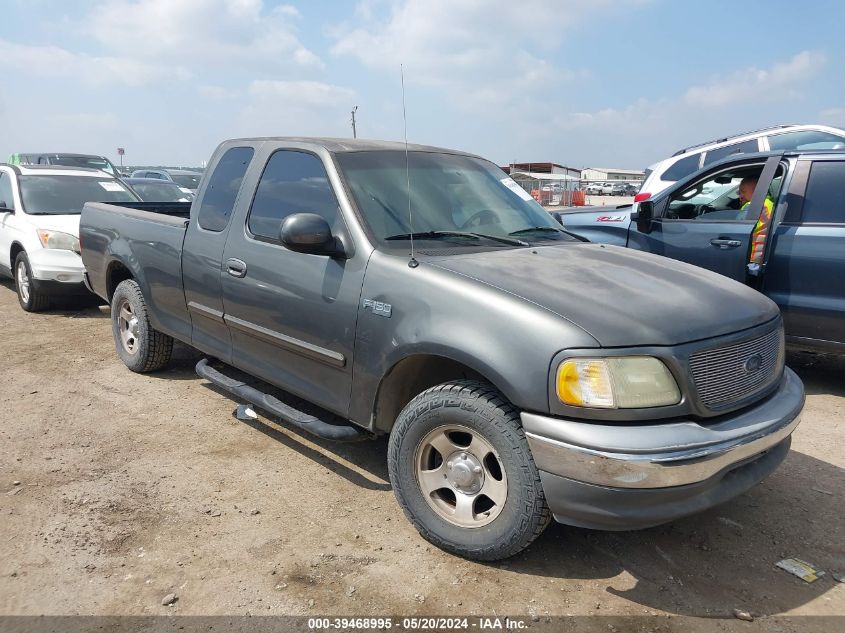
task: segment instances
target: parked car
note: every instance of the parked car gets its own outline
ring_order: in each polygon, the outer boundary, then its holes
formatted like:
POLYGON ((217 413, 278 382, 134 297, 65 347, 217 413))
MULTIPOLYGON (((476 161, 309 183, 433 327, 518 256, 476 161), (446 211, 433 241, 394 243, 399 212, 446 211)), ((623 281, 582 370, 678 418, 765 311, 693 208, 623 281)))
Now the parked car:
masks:
POLYGON ((142 201, 149 202, 190 202, 195 198, 194 194, 172 181, 166 181, 144 178, 127 178, 123 181, 130 186, 138 195, 142 201))
POLYGON ((137 202, 138 198, 123 183, 100 170, 68 167, 0 164, 0 272, 14 278, 20 306, 29 313, 46 309, 54 297, 90 295, 83 283, 84 268, 79 253, 79 218, 84 203, 90 201, 119 202, 137 202))
POLYGON ((610 194, 616 196, 624 196, 628 195, 629 187, 628 183, 624 182, 619 182, 612 185, 610 194))
POLYGON ((143 178, 165 180, 176 182, 178 185, 191 192, 196 192, 202 177, 202 173, 188 170, 182 170, 170 169, 166 170, 146 169, 134 171, 131 175, 132 178, 143 178))
POLYGON ((679 180, 683 179, 702 168, 731 155, 741 153, 754 153, 772 150, 801 150, 808 151, 834 149, 845 149, 845 130, 828 126, 811 124, 809 125, 779 125, 725 137, 691 146, 677 151, 673 156, 652 165, 646 171, 646 177, 640 191, 651 195, 655 195, 679 180))
POLYGON ((167 366, 175 338, 219 361, 200 360, 196 371, 215 385, 305 431, 330 439, 351 440, 389 433, 387 462, 393 490, 407 517, 427 540, 455 554, 482 560, 501 559, 523 550, 551 520, 599 529, 632 529, 654 525, 708 508, 740 494, 771 473, 785 457, 804 402, 803 384, 784 364, 782 324, 776 305, 759 293, 722 276, 656 256, 584 242, 569 235, 528 194, 491 162, 456 151, 375 141, 265 138, 226 141, 216 150, 196 201, 175 216, 110 204, 87 203, 81 219, 82 254, 91 288, 110 303, 117 353, 130 370, 147 373, 167 366), (306 413, 276 399, 263 387, 229 376, 229 365, 298 396, 323 413, 306 413))
POLYGON ((14 165, 50 165, 98 169, 106 172, 115 177, 120 177, 120 171, 105 156, 71 153, 24 153, 22 154, 12 154, 9 158, 8 163, 14 165))
POLYGON ((784 318, 787 340, 793 346, 845 354, 845 171, 845 152, 803 152, 789 151, 740 155, 719 161, 640 203, 639 212, 632 212, 630 207, 572 212, 556 216, 566 229, 593 241, 651 252, 707 268, 758 289, 779 305, 784 318), (746 177, 759 178, 752 202, 743 210, 738 191, 739 183, 746 177), (772 220, 761 214, 765 197, 776 211, 772 220), (759 221, 763 231, 754 236, 759 221))
POLYGON ((593 183, 587 186, 586 191, 587 195, 610 195, 613 189, 613 184, 605 182, 600 183, 593 183))

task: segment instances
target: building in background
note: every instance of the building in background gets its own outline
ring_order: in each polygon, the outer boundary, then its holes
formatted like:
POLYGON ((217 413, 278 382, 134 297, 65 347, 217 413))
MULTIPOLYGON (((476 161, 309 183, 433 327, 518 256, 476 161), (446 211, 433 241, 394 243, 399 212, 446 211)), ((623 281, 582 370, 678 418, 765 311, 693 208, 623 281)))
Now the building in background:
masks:
POLYGON ((585 182, 608 181, 625 181, 635 183, 641 183, 645 176, 644 171, 640 170, 615 169, 607 168, 588 168, 581 171, 580 176, 581 180, 585 182))
POLYGON ((549 162, 523 162, 519 163, 512 163, 506 166, 501 167, 505 173, 511 174, 513 172, 517 172, 543 174, 553 174, 564 175, 580 179, 581 177, 581 170, 576 168, 569 167, 555 163, 549 162))

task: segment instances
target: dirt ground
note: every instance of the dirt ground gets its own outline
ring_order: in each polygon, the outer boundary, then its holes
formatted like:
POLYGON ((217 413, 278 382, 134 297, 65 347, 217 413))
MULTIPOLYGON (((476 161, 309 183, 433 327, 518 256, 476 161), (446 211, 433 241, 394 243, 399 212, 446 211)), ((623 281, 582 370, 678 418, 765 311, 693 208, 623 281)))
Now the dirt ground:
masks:
POLYGON ((392 495, 387 476, 385 440, 341 446, 301 435, 265 418, 245 424, 231 416, 236 403, 211 388, 192 371, 198 356, 182 346, 172 369, 152 375, 134 375, 121 364, 114 351, 107 308, 55 310, 38 316, 20 311, 10 282, 2 282, 0 296, 0 615, 25 614, 412 614, 611 615, 674 614, 729 617, 735 607, 761 617, 777 614, 845 615, 845 587, 831 576, 845 571, 843 504, 845 485, 845 360, 791 352, 788 362, 806 382, 808 402, 789 457, 773 476, 740 498, 708 512, 661 527, 630 533, 603 533, 553 524, 527 552, 503 563, 481 564, 456 558, 426 544, 406 521, 392 495), (804 558, 828 572, 811 585, 773 566, 784 557, 804 558), (172 606, 162 606, 162 598, 174 592, 178 599, 172 606))

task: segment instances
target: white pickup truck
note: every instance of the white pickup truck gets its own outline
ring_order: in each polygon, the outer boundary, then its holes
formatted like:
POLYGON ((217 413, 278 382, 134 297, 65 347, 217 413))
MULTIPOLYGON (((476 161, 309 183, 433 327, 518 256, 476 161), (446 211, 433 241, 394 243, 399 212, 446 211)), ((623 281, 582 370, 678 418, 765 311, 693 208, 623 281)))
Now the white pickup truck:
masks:
POLYGON ((79 252, 79 219, 84 203, 90 201, 117 202, 137 201, 138 197, 121 181, 100 170, 54 166, 24 166, 0 164, 0 273, 14 278, 20 306, 26 311, 33 312, 49 308, 52 298, 90 294, 83 283, 84 268, 79 252))

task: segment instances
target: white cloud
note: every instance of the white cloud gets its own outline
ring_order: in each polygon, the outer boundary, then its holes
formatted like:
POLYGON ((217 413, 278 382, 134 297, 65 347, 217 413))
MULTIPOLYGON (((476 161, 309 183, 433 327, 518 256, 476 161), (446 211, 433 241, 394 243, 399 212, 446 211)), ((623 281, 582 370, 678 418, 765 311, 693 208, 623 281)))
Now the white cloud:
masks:
POLYGON ((202 96, 217 101, 224 100, 233 98, 237 96, 235 91, 218 85, 200 85, 197 89, 198 93, 202 96))
POLYGON ((465 110, 510 108, 511 115, 523 104, 529 93, 535 94, 580 75, 577 71, 559 67, 545 60, 531 49, 555 48, 573 24, 610 9, 618 11, 624 3, 607 0, 525 0, 520 3, 483 0, 408 0, 401 2, 379 3, 369 0, 359 3, 356 13, 362 26, 336 28, 332 34, 335 40, 333 55, 355 58, 368 67, 399 74, 399 64, 404 63, 406 83, 443 90, 454 103, 465 110))
POLYGON ((791 94, 793 85, 814 77, 823 67, 827 60, 823 53, 816 51, 802 51, 784 63, 778 63, 767 69, 749 68, 724 76, 715 78, 707 85, 690 87, 684 96, 685 104, 696 107, 722 107, 746 100, 761 100, 776 99, 785 92, 791 94))
POLYGON ((137 87, 164 80, 186 80, 191 74, 185 69, 177 65, 169 66, 144 62, 124 57, 98 56, 72 52, 56 46, 34 46, 18 44, 0 39, 0 68, 13 72, 21 72, 42 77, 65 78, 99 86, 114 83, 137 87))
POLYGON ((819 123, 845 128, 845 107, 835 107, 833 108, 828 108, 820 112, 819 117, 819 123))
POLYGON ((286 4, 268 10, 263 0, 113 0, 99 5, 81 22, 82 27, 98 41, 113 50, 129 50, 134 55, 180 63, 211 66, 248 64, 255 68, 272 68, 289 70, 293 67, 310 69, 323 67, 320 58, 304 46, 295 34, 294 22, 300 17, 297 8, 286 4))
POLYGON ((326 83, 311 81, 289 81, 257 80, 250 83, 248 90, 249 94, 260 99, 278 99, 289 107, 319 107, 345 105, 350 103, 355 93, 351 90, 326 83))
POLYGON ((348 123, 351 108, 356 98, 355 92, 343 87, 316 81, 283 81, 257 80, 250 83, 247 90, 250 103, 235 116, 232 136, 269 135, 296 136, 350 136, 351 129, 348 123))

